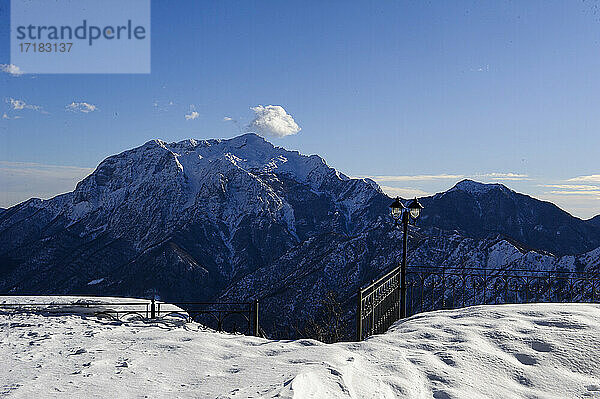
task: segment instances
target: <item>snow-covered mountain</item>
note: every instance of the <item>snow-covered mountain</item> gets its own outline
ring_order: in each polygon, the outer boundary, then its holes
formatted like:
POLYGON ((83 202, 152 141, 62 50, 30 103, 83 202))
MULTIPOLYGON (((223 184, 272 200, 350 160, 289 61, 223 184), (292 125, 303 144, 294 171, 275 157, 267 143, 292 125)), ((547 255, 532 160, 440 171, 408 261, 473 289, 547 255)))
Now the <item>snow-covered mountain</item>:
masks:
POLYGON ((165 297, 183 299, 205 299, 213 297, 230 282, 271 264, 292 249, 312 238, 324 234, 348 236, 367 229, 374 220, 386 210, 388 200, 373 181, 349 178, 331 168, 318 155, 306 156, 274 146, 255 134, 247 134, 230 140, 186 141, 169 144, 156 140, 104 160, 92 174, 79 183, 74 191, 45 201, 32 199, 11 208, 0 216, 0 291, 7 292, 69 293, 73 292, 116 293, 146 296, 155 293, 165 297), (102 277, 102 284, 87 284, 102 277))
MULTIPOLYGON (((318 314, 325 293, 334 292, 350 316, 356 289, 396 265, 400 255, 400 233, 387 217, 390 200, 371 179, 351 179, 327 165, 323 159, 276 147, 253 133, 227 140, 188 140, 172 144, 155 139, 139 147, 108 158, 72 192, 47 200, 31 199, 0 213, 0 293, 121 295, 143 297, 156 295, 167 301, 221 299, 228 300, 261 298, 264 327, 298 325, 318 314)), ((580 225, 579 221, 551 205, 513 192, 506 187, 465 181, 448 191, 423 200, 426 209, 416 229, 410 229, 410 265, 586 269, 598 267, 598 250, 579 256, 556 257, 565 247, 576 248, 579 239, 583 249, 597 241, 596 230, 580 225), (531 251, 531 247, 548 251, 531 251)))
POLYGON ((427 210, 419 224, 424 227, 433 227, 448 230, 457 230, 462 234, 477 238, 486 238, 501 235, 531 249, 550 252, 558 255, 577 254, 600 247, 600 227, 592 222, 576 218, 549 202, 538 200, 526 195, 518 193, 501 184, 484 184, 468 180, 463 180, 447 191, 421 200, 427 210))

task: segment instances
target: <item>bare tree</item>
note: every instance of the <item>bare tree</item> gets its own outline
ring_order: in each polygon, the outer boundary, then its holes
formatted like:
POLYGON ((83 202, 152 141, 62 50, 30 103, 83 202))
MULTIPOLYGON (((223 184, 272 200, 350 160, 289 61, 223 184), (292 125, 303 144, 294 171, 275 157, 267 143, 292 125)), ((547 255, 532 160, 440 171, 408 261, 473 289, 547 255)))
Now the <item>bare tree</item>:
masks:
POLYGON ((301 336, 318 340, 325 343, 331 343, 338 342, 345 338, 345 325, 343 315, 342 304, 338 299, 338 295, 333 291, 328 291, 320 302, 321 308, 317 315, 308 319, 303 329, 297 331, 301 336))

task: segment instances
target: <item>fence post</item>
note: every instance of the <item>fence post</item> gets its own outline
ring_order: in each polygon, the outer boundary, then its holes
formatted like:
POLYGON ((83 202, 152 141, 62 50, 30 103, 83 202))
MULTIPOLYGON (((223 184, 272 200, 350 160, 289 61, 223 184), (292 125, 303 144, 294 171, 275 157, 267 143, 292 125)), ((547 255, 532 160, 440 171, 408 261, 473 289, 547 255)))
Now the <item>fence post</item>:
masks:
POLYGON ((153 319, 156 317, 156 309, 155 300, 153 297, 151 300, 151 309, 150 318, 153 319))
POLYGON ((357 316, 356 335, 357 341, 362 341, 363 337, 362 332, 363 328, 362 319, 362 290, 359 288, 357 295, 357 307, 356 318, 357 316))
POLYGON ((255 299, 253 305, 254 310, 253 315, 253 320, 254 334, 256 337, 260 337, 259 318, 259 303, 258 299, 255 299))

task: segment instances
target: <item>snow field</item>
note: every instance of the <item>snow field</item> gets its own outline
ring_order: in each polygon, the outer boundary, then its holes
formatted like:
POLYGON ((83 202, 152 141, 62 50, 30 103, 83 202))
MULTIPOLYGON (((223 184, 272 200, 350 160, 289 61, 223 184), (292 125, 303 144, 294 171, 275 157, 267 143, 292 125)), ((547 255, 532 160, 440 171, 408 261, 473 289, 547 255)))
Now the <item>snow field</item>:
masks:
POLYGON ((80 315, 46 316, 39 314, 0 314, 0 396, 14 398, 47 397, 87 398, 91 397, 208 398, 594 398, 600 398, 600 305, 580 304, 527 304, 514 305, 480 306, 456 310, 424 313, 397 323, 385 334, 359 342, 326 345, 313 340, 280 341, 212 332, 195 323, 183 323, 177 319, 152 322, 135 321, 122 323, 80 315))

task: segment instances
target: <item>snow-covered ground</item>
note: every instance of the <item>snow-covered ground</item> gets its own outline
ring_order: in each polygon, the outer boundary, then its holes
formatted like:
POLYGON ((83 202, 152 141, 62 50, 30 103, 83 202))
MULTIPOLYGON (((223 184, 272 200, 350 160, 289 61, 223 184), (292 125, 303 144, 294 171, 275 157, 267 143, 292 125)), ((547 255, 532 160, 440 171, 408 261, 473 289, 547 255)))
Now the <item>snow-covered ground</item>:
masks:
POLYGON ((209 398, 525 398, 600 398, 600 305, 576 304, 529 304, 521 305, 480 306, 457 310, 425 313, 395 324, 387 333, 361 342, 326 345, 312 340, 273 341, 252 337, 211 332, 194 323, 182 323, 176 320, 146 323, 138 321, 123 323, 77 315, 45 316, 38 314, 0 314, 0 396, 19 398, 46 397, 86 398, 90 397, 209 398))

